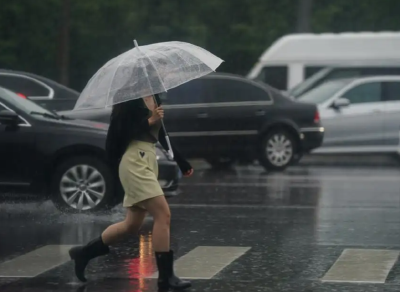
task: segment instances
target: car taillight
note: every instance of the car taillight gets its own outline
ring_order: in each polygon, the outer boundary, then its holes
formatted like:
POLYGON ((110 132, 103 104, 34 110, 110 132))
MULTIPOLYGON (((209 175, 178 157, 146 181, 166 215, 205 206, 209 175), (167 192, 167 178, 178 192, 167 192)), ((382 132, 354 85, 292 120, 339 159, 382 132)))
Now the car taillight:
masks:
POLYGON ((319 112, 317 109, 315 112, 314 119, 314 123, 319 123, 320 121, 320 117, 319 112))
POLYGON ((27 98, 24 94, 20 93, 17 93, 17 95, 25 99, 27 98))

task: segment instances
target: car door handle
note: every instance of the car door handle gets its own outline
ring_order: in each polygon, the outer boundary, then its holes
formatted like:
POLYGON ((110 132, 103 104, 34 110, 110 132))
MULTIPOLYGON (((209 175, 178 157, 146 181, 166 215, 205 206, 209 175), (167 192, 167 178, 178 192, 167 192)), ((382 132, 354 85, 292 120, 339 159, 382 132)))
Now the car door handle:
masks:
POLYGON ((381 110, 377 109, 373 110, 372 109, 372 113, 376 114, 377 113, 381 113, 381 110))
POLYGON ((256 116, 264 116, 266 112, 263 110, 257 110, 255 113, 256 116))
POLYGON ((203 118, 201 119, 208 118, 208 114, 206 113, 199 113, 198 115, 197 113, 197 118, 203 118))

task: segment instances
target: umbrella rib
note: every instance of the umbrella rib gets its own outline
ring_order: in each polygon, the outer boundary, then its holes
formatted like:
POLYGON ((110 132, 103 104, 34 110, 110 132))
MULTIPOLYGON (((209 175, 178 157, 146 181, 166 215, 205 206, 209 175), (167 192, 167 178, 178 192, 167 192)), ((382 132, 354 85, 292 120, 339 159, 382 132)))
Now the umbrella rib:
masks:
MULTIPOLYGON (((178 65, 166 54, 161 52, 157 52, 160 54, 164 56, 170 60, 172 64, 173 63, 174 65, 178 65)), ((182 74, 179 70, 179 76, 181 81, 183 81, 182 74)), ((176 54, 183 60, 181 61, 187 62, 177 53, 179 52, 175 52, 175 54, 176 54)))
MULTIPOLYGON (((187 63, 185 59, 183 58, 179 52, 178 50, 176 53, 185 63, 187 63)), ((198 69, 200 69, 200 67, 198 63, 197 65, 198 69)), ((201 62, 197 57, 193 56, 194 57, 201 62)), ((199 71, 201 70, 197 70, 199 71)))
POLYGON ((122 58, 121 59, 117 66, 116 67, 115 71, 112 78, 111 77, 111 82, 109 87, 106 100, 105 105, 105 107, 107 107, 109 100, 111 88, 111 86, 115 77, 115 76, 120 64, 125 60, 126 56, 122 58))
MULTIPOLYGON (((215 72, 215 70, 214 70, 209 66, 203 62, 201 62, 201 61, 198 57, 194 56, 191 56, 194 58, 204 65, 208 67, 210 70, 215 72)), ((200 74, 199 76, 188 79, 187 82, 192 81, 190 80, 196 79, 203 76, 203 75, 200 74)), ((180 54, 178 50, 177 52, 176 52, 181 59, 184 60, 185 63, 187 63, 181 55, 180 54)), ((200 66, 201 65, 197 64, 197 67, 200 68, 200 66)))
POLYGON ((163 82, 161 79, 160 75, 156 67, 152 61, 150 57, 148 57, 146 53, 140 49, 140 48, 137 44, 136 40, 135 43, 136 48, 140 51, 138 52, 140 52, 148 59, 155 70, 157 74, 158 78, 164 89, 164 93, 165 92, 167 91, 163 82))

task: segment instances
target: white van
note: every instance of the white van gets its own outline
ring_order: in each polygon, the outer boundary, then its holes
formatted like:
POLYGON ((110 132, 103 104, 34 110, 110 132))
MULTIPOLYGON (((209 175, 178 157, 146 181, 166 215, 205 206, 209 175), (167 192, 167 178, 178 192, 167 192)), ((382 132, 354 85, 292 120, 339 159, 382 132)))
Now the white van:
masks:
POLYGON ((330 67, 320 74, 323 78, 319 82, 336 78, 365 76, 357 73, 361 67, 371 73, 366 75, 387 75, 400 74, 400 32, 395 32, 365 32, 361 33, 319 34, 298 34, 283 36, 264 52, 249 74, 249 78, 263 81, 276 88, 283 90, 291 89, 322 69, 330 67), (395 72, 381 72, 388 69, 395 72))

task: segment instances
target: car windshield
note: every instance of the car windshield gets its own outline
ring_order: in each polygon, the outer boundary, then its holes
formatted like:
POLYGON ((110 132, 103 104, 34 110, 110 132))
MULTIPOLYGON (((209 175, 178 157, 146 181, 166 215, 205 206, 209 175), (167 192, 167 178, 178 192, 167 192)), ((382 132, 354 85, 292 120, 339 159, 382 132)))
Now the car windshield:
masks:
POLYGON ((14 106, 20 110, 28 114, 31 114, 32 112, 57 117, 57 114, 46 109, 27 99, 23 98, 12 92, 6 89, 2 88, 0 88, 0 99, 1 99, 14 106))
POLYGON ((304 102, 308 102, 317 104, 321 104, 329 99, 336 93, 349 83, 350 83, 350 80, 334 80, 336 81, 332 81, 324 83, 317 87, 307 92, 299 97, 298 100, 304 102))
POLYGON ((287 92, 289 96, 298 97, 301 95, 322 78, 326 76, 332 69, 330 68, 326 68, 319 71, 315 74, 310 77, 303 82, 295 86, 287 92))

